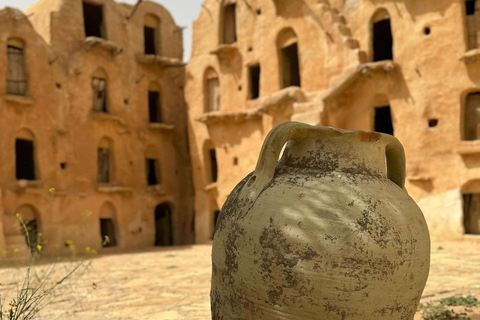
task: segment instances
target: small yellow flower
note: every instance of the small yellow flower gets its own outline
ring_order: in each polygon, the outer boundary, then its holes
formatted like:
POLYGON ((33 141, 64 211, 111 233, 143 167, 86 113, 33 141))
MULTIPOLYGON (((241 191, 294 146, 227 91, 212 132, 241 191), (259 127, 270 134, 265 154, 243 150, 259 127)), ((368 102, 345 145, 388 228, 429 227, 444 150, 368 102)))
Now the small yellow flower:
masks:
POLYGON ((97 252, 94 248, 92 251, 91 249, 91 254, 96 255, 97 253, 97 252))
POLYGON ((70 247, 71 245, 72 247, 73 243, 71 240, 66 240, 65 243, 65 245, 70 247))
POLYGON ((16 213, 16 217, 19 219, 21 219, 22 218, 20 214, 21 213, 16 213))
POLYGON ((41 251, 42 250, 42 246, 39 244, 37 244, 36 247, 38 251, 41 251))
POLYGON ((91 249, 88 245, 85 249, 85 250, 87 253, 91 251, 91 249))
POLYGON ((87 217, 91 216, 92 215, 92 211, 87 209, 82 212, 82 216, 87 217))
POLYGON ((109 236, 105 235, 104 238, 103 245, 105 245, 109 243, 110 243, 110 239, 109 236))
POLYGON ((18 248, 14 248, 13 252, 14 250, 14 253, 18 253, 20 250, 18 248))
POLYGON ((51 195, 53 195, 56 190, 56 189, 52 187, 53 188, 49 188, 49 190, 48 190, 51 195))

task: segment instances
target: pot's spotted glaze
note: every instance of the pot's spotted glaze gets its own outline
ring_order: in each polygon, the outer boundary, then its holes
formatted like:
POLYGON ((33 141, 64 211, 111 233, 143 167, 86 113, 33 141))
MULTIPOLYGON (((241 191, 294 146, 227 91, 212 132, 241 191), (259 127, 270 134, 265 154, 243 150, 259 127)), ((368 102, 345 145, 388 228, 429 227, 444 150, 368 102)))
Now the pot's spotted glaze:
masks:
POLYGON ((421 211, 403 188, 405 176, 405 161, 402 147, 394 137, 373 133, 349 132, 288 122, 275 128, 266 139, 256 170, 236 186, 223 207, 215 233, 212 258, 213 264, 211 299, 213 320, 271 320, 275 319, 370 320, 408 320, 413 318, 428 276, 430 244, 428 230, 421 211), (276 164, 282 145, 290 139, 281 161, 276 164))

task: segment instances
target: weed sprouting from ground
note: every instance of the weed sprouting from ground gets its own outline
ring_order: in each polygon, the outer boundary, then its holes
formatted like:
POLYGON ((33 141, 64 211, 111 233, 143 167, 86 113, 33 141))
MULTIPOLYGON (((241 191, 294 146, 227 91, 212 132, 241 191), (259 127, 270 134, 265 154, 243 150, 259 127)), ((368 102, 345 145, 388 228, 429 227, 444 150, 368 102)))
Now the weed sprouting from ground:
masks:
POLYGON ((27 228, 20 215, 16 214, 21 224, 28 246, 32 251, 32 258, 24 276, 22 285, 14 296, 8 303, 5 297, 0 296, 0 320, 27 320, 34 319, 43 308, 48 305, 50 298, 55 296, 54 291, 72 277, 74 273, 79 273, 81 270, 86 271, 90 264, 83 261, 78 261, 74 263, 73 267, 66 269, 65 275, 58 277, 55 274, 55 265, 46 271, 42 270, 39 272, 32 268, 35 261, 39 258, 42 247, 40 244, 32 245, 27 228))
POLYGON ((465 297, 461 296, 454 296, 433 301, 420 305, 420 309, 424 320, 469 320, 468 313, 471 312, 473 307, 478 307, 480 304, 479 300, 475 296, 469 295, 465 297), (450 308, 452 307, 465 307, 461 310, 458 308, 450 308))

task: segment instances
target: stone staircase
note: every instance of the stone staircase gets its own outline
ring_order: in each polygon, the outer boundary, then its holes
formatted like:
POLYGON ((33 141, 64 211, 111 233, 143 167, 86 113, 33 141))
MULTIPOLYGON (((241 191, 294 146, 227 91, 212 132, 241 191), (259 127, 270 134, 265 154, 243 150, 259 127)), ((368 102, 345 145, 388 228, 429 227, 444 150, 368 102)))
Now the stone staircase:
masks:
POLYGON ((334 33, 340 36, 346 48, 350 50, 353 57, 355 63, 360 64, 367 62, 367 57, 366 52, 362 51, 359 43, 352 35, 351 29, 348 27, 346 19, 337 9, 331 7, 329 0, 317 0, 317 4, 313 7, 311 7, 312 13, 317 15, 319 17, 323 17, 322 21, 330 22, 331 28, 324 25, 322 25, 326 32, 334 33))

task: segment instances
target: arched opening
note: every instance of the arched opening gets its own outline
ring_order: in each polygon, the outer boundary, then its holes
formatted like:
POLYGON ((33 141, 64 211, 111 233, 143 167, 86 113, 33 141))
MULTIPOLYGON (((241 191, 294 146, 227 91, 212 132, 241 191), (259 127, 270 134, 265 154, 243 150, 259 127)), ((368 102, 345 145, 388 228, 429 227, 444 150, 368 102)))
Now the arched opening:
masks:
POLYGON ((13 217, 16 219, 21 232, 25 239, 25 243, 29 248, 32 254, 38 252, 37 245, 42 245, 41 232, 41 228, 39 216, 37 209, 33 206, 28 204, 23 204, 14 212, 19 214, 23 223, 23 224, 19 221, 17 217, 13 217))
POLYGON ((92 86, 93 92, 92 90, 93 104, 93 111, 97 112, 101 112, 108 113, 107 88, 107 74, 104 69, 98 68, 94 73, 92 77, 92 86))
POLYGON ((161 123, 163 120, 162 108, 161 93, 160 86, 156 83, 151 83, 149 87, 148 94, 149 119, 150 124, 151 123, 161 123))
POLYGON ((463 204, 464 222, 465 234, 471 234, 480 235, 480 193, 463 193, 463 204))
POLYGON ((236 3, 229 3, 223 6, 221 21, 222 21, 221 28, 221 43, 226 44, 232 44, 237 41, 237 37, 236 14, 236 3))
POLYGON ((205 73, 204 79, 205 87, 204 85, 205 105, 205 112, 210 112, 219 111, 221 108, 221 102, 220 85, 218 76, 216 72, 213 68, 208 68, 205 73))
POLYGON ((466 96, 466 100, 464 106, 464 111, 462 117, 463 129, 462 136, 463 140, 471 141, 480 139, 480 92, 471 92, 466 96))
POLYGON ((160 55, 160 21, 157 16, 150 14, 145 15, 144 32, 144 53, 154 55, 160 55))
POLYGON ((97 176, 98 182, 103 183, 109 183, 112 181, 113 173, 113 142, 111 139, 104 137, 100 142, 97 151, 98 151, 97 155, 97 164, 98 172, 97 176))
POLYGON ((468 50, 475 49, 479 47, 479 41, 480 23, 476 21, 480 18, 480 7, 477 8, 479 2, 475 0, 466 0, 465 3, 465 12, 466 18, 465 16, 467 35, 467 44, 468 50))
POLYGON ((17 180, 36 180, 35 149, 34 137, 32 132, 26 129, 22 129, 17 135, 15 142, 16 176, 17 180))
POLYGON ((95 37, 102 38, 106 39, 106 33, 103 14, 103 6, 96 4, 83 1, 83 8, 84 28, 86 37, 95 37))
POLYGON ((147 147, 145 157, 146 179, 148 186, 158 185, 161 183, 160 160, 160 154, 157 148, 152 145, 147 147))
POLYGON ((7 85, 6 90, 7 94, 18 95, 22 96, 26 95, 27 87, 27 83, 25 70, 24 53, 24 42, 19 39, 9 39, 7 45, 7 70, 6 77, 7 85))
POLYGON ((163 203, 158 205, 155 209, 155 246, 173 246, 172 220, 172 211, 170 205, 166 203, 163 203))
POLYGON ((376 12, 372 19, 372 31, 373 61, 393 60, 393 40, 391 24, 390 15, 385 9, 381 9, 376 12))
POLYGON ((207 173, 207 181, 210 183, 214 183, 218 181, 218 165, 216 151, 214 144, 209 140, 205 142, 204 147, 204 160, 205 166, 207 173))
POLYGON ((279 53, 280 66, 281 74, 281 87, 284 88, 292 86, 302 87, 301 86, 300 65, 299 60, 299 52, 297 36, 293 29, 289 28, 282 31, 279 35, 277 39, 277 46, 279 53))
POLYGON ((116 217, 116 210, 114 206, 111 202, 106 202, 101 206, 99 215, 100 217, 100 230, 101 242, 103 247, 113 247, 117 246, 116 217))

